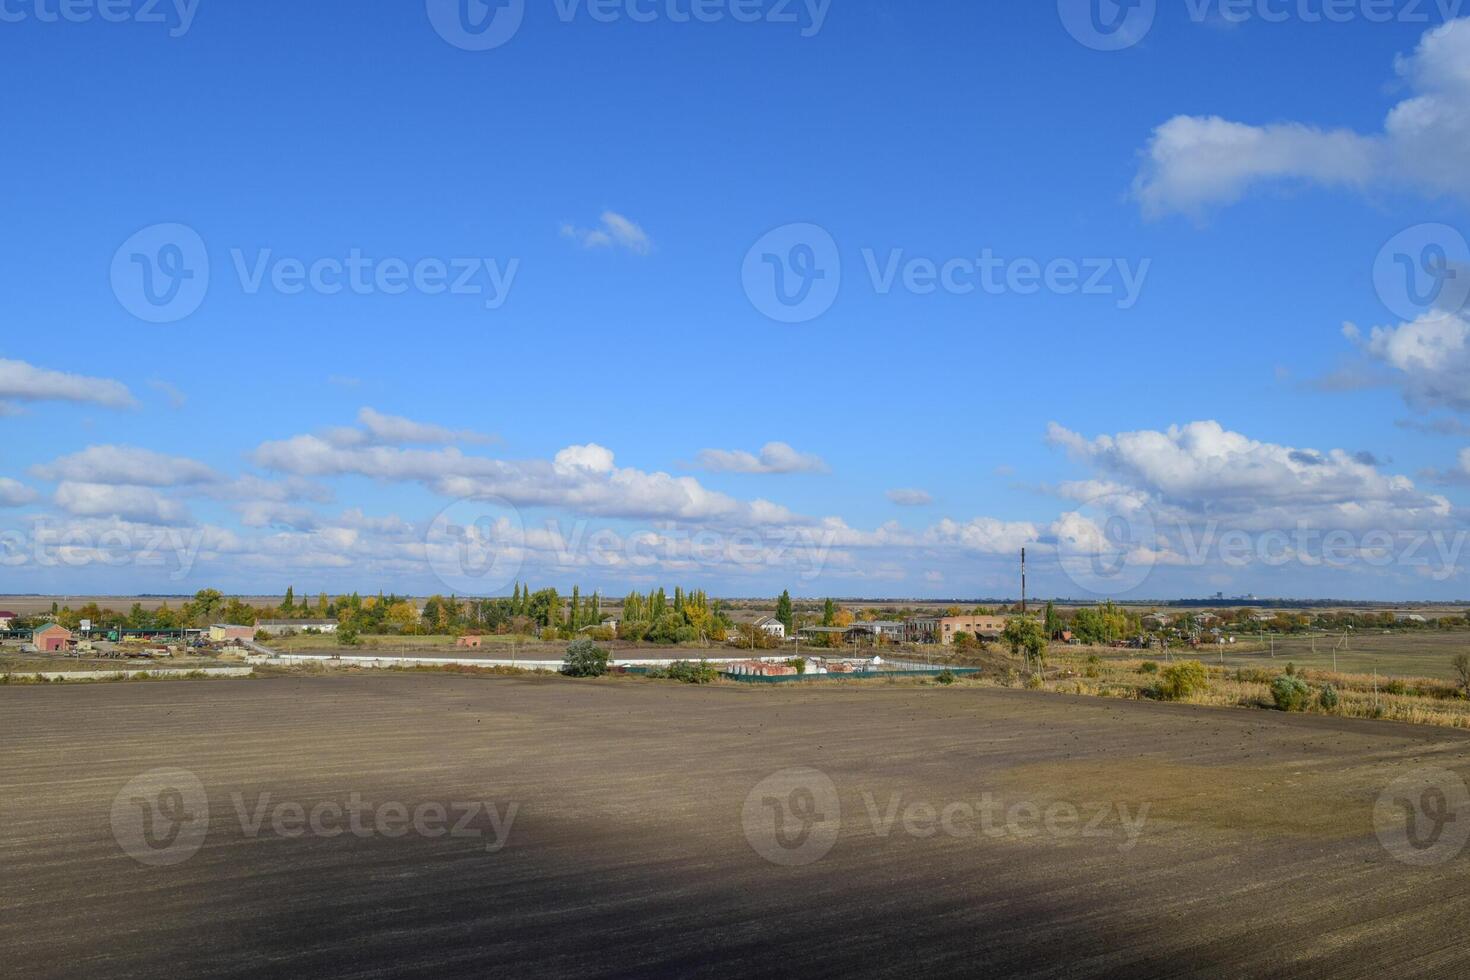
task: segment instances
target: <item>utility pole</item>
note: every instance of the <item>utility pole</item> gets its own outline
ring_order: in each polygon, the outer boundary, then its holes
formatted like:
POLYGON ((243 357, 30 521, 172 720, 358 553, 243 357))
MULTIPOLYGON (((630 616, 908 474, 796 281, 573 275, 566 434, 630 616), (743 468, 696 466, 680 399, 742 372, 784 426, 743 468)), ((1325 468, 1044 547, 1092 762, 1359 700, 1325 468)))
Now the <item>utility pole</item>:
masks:
POLYGON ((1023 619, 1026 618, 1027 612, 1026 549, 1022 547, 1021 554, 1021 615, 1023 619))

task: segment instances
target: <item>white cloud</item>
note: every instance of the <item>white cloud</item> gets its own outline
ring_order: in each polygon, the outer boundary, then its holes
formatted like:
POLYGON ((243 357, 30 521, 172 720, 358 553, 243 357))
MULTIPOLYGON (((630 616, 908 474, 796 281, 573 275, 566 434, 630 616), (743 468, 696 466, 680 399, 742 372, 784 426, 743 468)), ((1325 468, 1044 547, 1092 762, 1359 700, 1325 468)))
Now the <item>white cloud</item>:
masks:
POLYGON ((190 519, 188 510, 182 503, 169 499, 153 488, 141 486, 123 486, 67 481, 58 486, 53 498, 55 504, 69 514, 79 517, 111 517, 130 522, 153 525, 174 525, 187 523, 190 519))
POLYGON ((325 437, 335 445, 346 447, 373 445, 450 445, 458 443, 484 444, 493 441, 490 436, 471 430, 454 430, 440 425, 418 422, 402 417, 383 414, 369 407, 363 407, 358 414, 359 429, 344 427, 331 429, 325 437))
POLYGON ((1407 402, 1422 410, 1445 408, 1470 413, 1470 322, 1464 314, 1450 315, 1432 313, 1397 327, 1377 327, 1365 339, 1351 323, 1345 329, 1345 335, 1377 362, 1397 372, 1393 378, 1401 385, 1407 402))
POLYGON ((956 546, 970 552, 987 555, 1018 554, 1022 548, 1035 546, 1042 539, 1043 531, 1037 525, 1027 522, 1006 522, 991 518, 976 518, 962 524, 947 518, 925 532, 925 540, 931 544, 956 546))
POLYGON ((827 464, 819 456, 799 452, 785 442, 772 442, 765 445, 758 456, 747 451, 706 449, 699 454, 698 461, 700 466, 711 472, 762 474, 824 473, 829 471, 827 464))
POLYGON ((211 483, 222 479, 220 474, 205 464, 182 457, 175 457, 140 448, 108 445, 100 445, 32 468, 33 474, 42 479, 97 484, 170 487, 211 483))
POLYGON ((127 387, 116 381, 42 369, 22 361, 0 359, 0 406, 10 401, 34 402, 45 401, 59 401, 94 404, 117 409, 133 408, 138 404, 127 387))
POLYGON ((1415 94, 1389 111, 1382 133, 1364 135, 1345 130, 1328 130, 1295 121, 1258 126, 1207 116, 1180 115, 1159 126, 1151 138, 1133 191, 1147 215, 1156 216, 1174 212, 1199 215, 1212 206, 1232 204, 1258 185, 1291 179, 1361 189, 1377 184, 1411 187, 1429 196, 1450 195, 1470 200, 1470 172, 1464 165, 1470 157, 1470 20, 1460 19, 1426 32, 1414 54, 1398 58, 1397 72, 1415 94))
POLYGON ((892 502, 900 506, 913 507, 919 507, 931 505, 933 501, 932 495, 922 489, 892 489, 887 492, 886 496, 892 502))
POLYGON ((176 410, 182 409, 187 403, 187 396, 176 386, 168 382, 154 379, 148 382, 149 387, 162 395, 168 400, 170 407, 176 410))
POLYGON ((640 255, 647 255, 652 249, 652 241, 642 227, 627 217, 609 210, 604 212, 597 227, 589 229, 580 228, 569 223, 562 225, 562 236, 578 241, 584 248, 622 248, 640 255))
POLYGON ((38 497, 36 491, 13 479, 5 477, 0 477, 0 507, 20 507, 34 502, 38 497))
POLYGON ((440 495, 455 498, 498 497, 516 506, 565 507, 582 514, 636 518, 687 520, 720 519, 764 524, 795 520, 787 509, 763 500, 744 502, 707 489, 693 479, 617 467, 612 452, 600 446, 572 446, 559 452, 554 459, 513 462, 466 455, 457 449, 415 450, 386 447, 346 448, 316 436, 304 435, 259 446, 252 457, 258 465, 275 471, 306 477, 357 475, 385 481, 421 483, 440 495))
POLYGON ((1110 475, 1111 480, 1064 486, 1064 495, 1086 500, 1106 495, 1110 506, 1152 506, 1157 520, 1228 519, 1238 526, 1267 527, 1308 526, 1330 528, 1438 526, 1448 521, 1454 509, 1444 497, 1421 493, 1408 477, 1385 473, 1363 454, 1337 449, 1325 451, 1260 442, 1223 428, 1217 421, 1200 421, 1159 431, 1140 431, 1087 439, 1052 422, 1047 440, 1110 475))

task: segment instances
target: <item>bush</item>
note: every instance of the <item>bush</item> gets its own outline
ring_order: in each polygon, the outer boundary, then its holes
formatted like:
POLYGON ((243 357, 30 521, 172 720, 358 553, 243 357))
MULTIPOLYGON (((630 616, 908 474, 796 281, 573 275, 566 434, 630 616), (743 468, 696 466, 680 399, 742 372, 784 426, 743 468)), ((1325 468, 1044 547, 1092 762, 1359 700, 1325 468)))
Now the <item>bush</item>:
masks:
POLYGON ((1142 663, 1139 669, 1139 673, 1149 675, 1156 675, 1159 671, 1159 663, 1151 661, 1147 661, 1142 663))
POLYGON ((1329 684, 1320 692, 1319 698, 1319 702, 1322 708, 1326 711, 1332 712, 1337 710, 1340 700, 1338 693, 1333 686, 1329 684))
POLYGON ((1155 690, 1158 697, 1163 700, 1172 701, 1184 700, 1208 690, 1208 677, 1204 667, 1199 661, 1186 661, 1171 665, 1163 669, 1155 690))
POLYGON ((956 683, 956 676, 951 669, 945 668, 936 678, 936 683, 947 686, 956 683))
POLYGON ((706 662, 695 663, 686 661, 680 661, 670 666, 662 675, 669 679, 688 684, 702 685, 712 683, 720 677, 718 671, 706 662))
POLYGON ((1283 675, 1272 681, 1271 692, 1277 708, 1284 711, 1305 711, 1311 702, 1311 688, 1299 678, 1291 675, 1283 675))
POLYGON ((350 626, 344 626, 339 628, 336 634, 337 643, 341 646, 352 647, 356 647, 361 646, 361 640, 357 628, 350 626))
POLYGON ((610 657, 608 651, 598 646, 592 640, 582 639, 574 642, 568 647, 561 673, 568 677, 585 678, 601 677, 608 673, 610 657))
POLYGON ((1024 687, 1029 690, 1034 690, 1041 689, 1043 685, 1042 677, 1034 674, 1027 677, 1024 687))
POLYGON ((272 638, 272 634, 263 629, 258 629, 255 634, 254 641, 258 643, 264 643, 269 642, 272 638))

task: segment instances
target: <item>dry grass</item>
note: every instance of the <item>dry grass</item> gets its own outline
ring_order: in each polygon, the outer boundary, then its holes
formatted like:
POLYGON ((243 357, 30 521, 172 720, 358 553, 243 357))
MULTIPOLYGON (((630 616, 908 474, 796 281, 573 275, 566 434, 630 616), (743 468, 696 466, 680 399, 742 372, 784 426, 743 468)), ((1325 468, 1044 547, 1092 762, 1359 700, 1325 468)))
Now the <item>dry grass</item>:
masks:
MULTIPOLYGON (((1434 677, 1387 677, 1353 673, 1298 669, 1295 673, 1313 688, 1314 698, 1308 713, 1470 729, 1470 701, 1451 683, 1434 677), (1340 697, 1336 708, 1325 709, 1315 695, 1330 684, 1340 697)), ((1116 658, 1117 650, 1093 651, 1081 647, 1052 652, 1042 688, 1060 693, 1141 700, 1154 699, 1157 674, 1143 673, 1144 659, 1102 659, 1104 651, 1116 658)), ((1210 687, 1181 703, 1276 710, 1270 687, 1271 681, 1286 671, 1288 662, 1277 660, 1274 670, 1261 667, 1225 667, 1205 665, 1210 687)), ((1162 670, 1169 662, 1153 660, 1162 670)), ((1193 658, 1175 655, 1175 661, 1193 658)))

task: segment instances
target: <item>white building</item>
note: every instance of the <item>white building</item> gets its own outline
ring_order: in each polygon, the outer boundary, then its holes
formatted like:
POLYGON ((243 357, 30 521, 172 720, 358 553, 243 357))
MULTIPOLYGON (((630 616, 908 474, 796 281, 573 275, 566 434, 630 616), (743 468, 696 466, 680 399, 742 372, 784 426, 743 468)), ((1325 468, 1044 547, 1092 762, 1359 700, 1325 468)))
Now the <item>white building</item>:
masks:
POLYGON ((768 635, 783 641, 786 639, 786 629, 784 624, 780 621, 770 617, 766 617, 756 621, 755 628, 764 632, 768 635))
POLYGON ((290 620, 263 620, 257 622, 256 629, 267 633, 273 636, 280 636, 311 631, 326 634, 335 633, 339 625, 338 621, 327 619, 292 619, 290 620))

